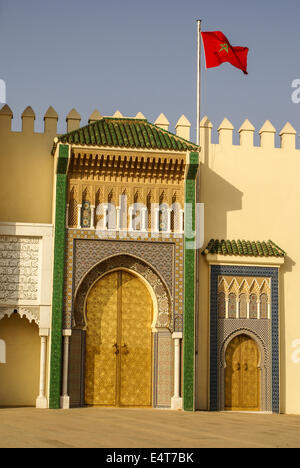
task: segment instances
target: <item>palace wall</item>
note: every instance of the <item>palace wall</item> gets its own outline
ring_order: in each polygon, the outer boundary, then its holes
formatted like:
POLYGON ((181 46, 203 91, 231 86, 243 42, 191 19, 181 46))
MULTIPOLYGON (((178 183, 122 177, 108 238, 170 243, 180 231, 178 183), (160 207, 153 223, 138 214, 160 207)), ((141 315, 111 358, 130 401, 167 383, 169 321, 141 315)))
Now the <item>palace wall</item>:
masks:
MULTIPOLYGON (((299 357, 300 329, 299 313, 300 307, 299 282, 300 278, 300 251, 299 247, 300 229, 300 186, 299 182, 300 166, 300 151, 295 149, 296 132, 288 123, 280 133, 280 148, 275 147, 275 129, 270 122, 266 122, 260 131, 260 146, 253 146, 254 128, 248 120, 239 129, 240 145, 233 145, 233 126, 226 118, 219 127, 219 143, 211 144, 212 123, 205 117, 201 123, 200 201, 205 204, 205 219, 204 223, 205 235, 204 248, 211 238, 218 239, 272 240, 286 252, 285 262, 280 269, 279 305, 280 309, 280 385, 281 412, 300 413, 300 361, 299 357)), ((209 270, 204 255, 199 255, 200 267, 200 316, 198 322, 199 339, 197 389, 197 408, 208 409, 209 339, 209 270)))
MULTIPOLYGON (((246 120, 239 130, 240 145, 233 145, 233 126, 226 118, 218 129, 220 142, 213 144, 211 139, 212 123, 205 117, 201 123, 201 163, 198 181, 198 201, 205 204, 204 248, 211 238, 219 239, 272 240, 287 252, 284 265, 280 269, 280 382, 281 412, 300 413, 300 323, 299 319, 300 297, 298 293, 300 274, 300 251, 299 247, 300 223, 298 216, 300 209, 300 150, 295 149, 296 132, 288 123, 280 133, 280 147, 275 147, 276 130, 269 121, 260 130, 260 146, 254 146, 254 126, 246 120)), ((43 133, 34 133, 35 114, 30 107, 22 113, 22 132, 11 131, 12 111, 5 105, 0 111, 0 222, 7 225, 1 227, 0 236, 28 236, 42 240, 43 232, 27 233, 27 226, 15 230, 11 223, 28 223, 35 229, 35 224, 52 224, 53 177, 54 169, 51 151, 56 134, 58 116, 51 107, 44 116, 45 128, 43 133)), ((197 379, 196 384, 197 408, 207 410, 209 403, 209 270, 204 256, 199 253, 200 275, 199 298, 197 379)), ((67 132, 79 128, 81 117, 74 110, 67 117, 67 132)), ((176 134, 189 140, 190 123, 181 119, 176 126, 176 134)), ((48 329, 50 300, 45 289, 45 299, 37 301, 30 306, 48 306, 46 315, 40 310, 41 316, 48 320, 44 327, 48 329)), ((3 297, 2 306, 10 306, 10 313, 14 308, 19 309, 21 305, 20 299, 8 303, 3 297)), ((168 121, 162 113, 154 124, 168 130, 168 121)), ((52 232, 46 233, 47 250, 52 242, 52 232)), ((92 114, 89 123, 102 116, 92 114)), ((46 278, 51 268, 48 264, 46 278)))

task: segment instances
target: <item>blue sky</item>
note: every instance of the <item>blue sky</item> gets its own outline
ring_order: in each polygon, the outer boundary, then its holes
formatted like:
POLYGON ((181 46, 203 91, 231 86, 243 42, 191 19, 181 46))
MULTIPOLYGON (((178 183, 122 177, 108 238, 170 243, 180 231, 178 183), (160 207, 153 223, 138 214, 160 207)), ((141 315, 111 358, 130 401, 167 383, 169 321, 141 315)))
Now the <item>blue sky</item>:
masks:
POLYGON ((280 131, 287 120, 300 132, 300 106, 292 103, 292 81, 300 77, 300 0, 270 1, 213 0, 209 1, 195 0, 138 0, 62 0, 0 0, 0 78, 5 80, 7 88, 7 102, 14 112, 13 128, 20 131, 22 110, 30 104, 36 112, 36 131, 42 131, 44 113, 51 104, 59 114, 59 132, 65 132, 65 117, 74 106, 82 117, 83 125, 96 107, 102 115, 111 115, 118 109, 126 116, 134 116, 140 111, 152 122, 162 111, 169 119, 171 132, 182 113, 192 122, 192 139, 195 140, 196 110, 196 80, 197 18, 201 18, 203 31, 221 30, 233 45, 249 46, 248 77, 228 64, 202 72, 202 92, 201 115, 207 114, 216 128, 226 116, 238 130, 245 118, 249 118, 258 131, 267 118, 280 131))

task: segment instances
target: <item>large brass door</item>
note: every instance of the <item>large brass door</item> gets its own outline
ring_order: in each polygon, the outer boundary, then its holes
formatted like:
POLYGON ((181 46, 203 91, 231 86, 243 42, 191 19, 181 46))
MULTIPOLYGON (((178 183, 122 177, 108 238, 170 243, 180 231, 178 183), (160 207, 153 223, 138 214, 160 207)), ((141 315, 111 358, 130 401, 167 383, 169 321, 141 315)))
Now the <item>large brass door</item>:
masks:
POLYGON ((260 411, 260 371, 259 367, 260 357, 260 353, 257 345, 251 338, 245 335, 239 335, 230 342, 226 351, 225 387, 225 410, 231 410, 260 411))
POLYGON ((88 405, 123 406, 151 406, 152 402, 152 335, 151 331, 152 313, 152 299, 146 287, 139 278, 125 271, 117 271, 106 275, 94 285, 87 299, 86 369, 85 390, 85 400, 88 405))

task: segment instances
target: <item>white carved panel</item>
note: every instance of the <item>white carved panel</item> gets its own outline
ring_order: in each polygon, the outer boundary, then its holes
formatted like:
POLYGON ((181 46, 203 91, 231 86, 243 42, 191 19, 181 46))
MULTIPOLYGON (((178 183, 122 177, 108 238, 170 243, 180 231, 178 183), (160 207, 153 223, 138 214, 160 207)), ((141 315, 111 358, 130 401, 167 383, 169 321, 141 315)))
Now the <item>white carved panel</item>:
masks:
POLYGON ((0 303, 9 303, 19 301, 37 301, 39 298, 39 267, 40 245, 40 238, 12 236, 0 236, 0 303))

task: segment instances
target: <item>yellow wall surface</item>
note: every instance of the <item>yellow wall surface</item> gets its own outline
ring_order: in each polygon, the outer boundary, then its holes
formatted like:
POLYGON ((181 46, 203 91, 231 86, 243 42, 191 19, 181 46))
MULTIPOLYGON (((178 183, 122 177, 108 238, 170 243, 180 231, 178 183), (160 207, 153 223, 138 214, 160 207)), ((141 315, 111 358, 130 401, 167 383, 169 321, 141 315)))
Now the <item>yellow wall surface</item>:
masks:
POLYGON ((51 151, 56 131, 52 128, 44 133, 35 133, 26 127, 22 132, 12 132, 8 126, 7 116, 0 115, 0 222, 48 223, 52 221, 51 213, 52 207, 53 173, 53 156, 51 156, 51 151))
POLYGON ((35 406, 36 401, 39 391, 39 371, 40 341, 38 327, 36 324, 30 324, 26 318, 21 318, 18 314, 14 314, 10 318, 6 317, 0 321, 0 339, 5 341, 6 347, 6 364, 0 364, 0 406, 35 406))
MULTIPOLYGON (((257 147, 252 146, 253 132, 243 132, 246 137, 241 145, 232 145, 232 129, 219 129, 219 144, 210 144, 210 128, 202 129, 200 181, 200 201, 205 204, 205 247, 211 238, 218 239, 272 240, 287 253, 284 264, 280 269, 280 383, 281 412, 300 413, 300 298, 299 290, 300 278, 300 185, 299 181, 300 167, 300 151, 295 149, 295 133, 288 127, 288 134, 281 135, 281 144, 284 148, 274 148, 274 135, 271 131, 261 135, 261 146, 257 147)), ((197 405, 201 409, 208 409, 209 373, 209 273, 205 256, 200 255, 200 312, 198 332, 199 339, 197 405)))

